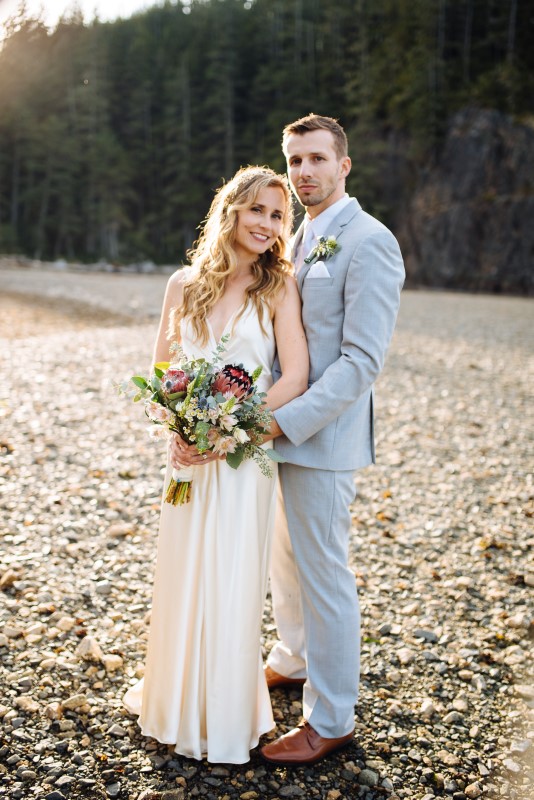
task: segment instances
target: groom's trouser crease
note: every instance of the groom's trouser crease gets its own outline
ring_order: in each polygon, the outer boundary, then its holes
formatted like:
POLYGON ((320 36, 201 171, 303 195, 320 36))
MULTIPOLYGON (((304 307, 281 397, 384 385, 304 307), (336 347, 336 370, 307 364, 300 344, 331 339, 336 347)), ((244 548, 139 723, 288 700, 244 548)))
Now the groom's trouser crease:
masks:
MULTIPOLYGON (((352 731, 354 726, 354 706, 357 701, 359 673, 359 609, 355 578, 347 563, 351 520, 349 507, 355 496, 354 471, 329 471, 312 469, 285 463, 279 467, 291 545, 283 529, 277 526, 272 568, 273 605, 282 636, 287 640, 274 648, 269 659, 272 668, 292 677, 305 677, 302 666, 303 644, 298 638, 296 620, 287 623, 288 606, 287 596, 295 593, 299 595, 306 646, 307 681, 303 695, 304 716, 321 736, 336 738, 352 731), (279 601, 281 587, 284 597, 279 601), (292 641, 292 629, 296 633, 292 641)), ((300 607, 297 601, 293 606, 298 617, 300 607)))

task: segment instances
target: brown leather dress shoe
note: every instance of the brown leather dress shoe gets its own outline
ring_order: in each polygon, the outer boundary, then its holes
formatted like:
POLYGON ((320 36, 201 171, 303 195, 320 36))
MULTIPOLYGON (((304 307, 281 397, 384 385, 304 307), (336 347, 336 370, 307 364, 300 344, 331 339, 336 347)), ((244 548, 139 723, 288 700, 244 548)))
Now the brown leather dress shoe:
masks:
POLYGON ((288 764, 298 765, 303 764, 314 764, 331 753, 349 744, 353 739, 353 733, 337 738, 325 738, 320 736, 307 721, 303 721, 298 727, 293 729, 272 743, 266 745, 260 749, 261 756, 268 762, 281 765, 288 764))
POLYGON ((267 665, 264 669, 264 673, 269 690, 280 687, 292 687, 303 686, 307 679, 304 678, 292 678, 280 675, 267 665))

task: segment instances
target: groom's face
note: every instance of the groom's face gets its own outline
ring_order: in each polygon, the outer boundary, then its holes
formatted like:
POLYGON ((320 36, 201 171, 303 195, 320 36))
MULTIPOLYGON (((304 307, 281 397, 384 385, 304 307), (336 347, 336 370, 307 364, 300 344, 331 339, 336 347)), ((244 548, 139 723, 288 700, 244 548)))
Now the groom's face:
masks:
POLYGON ((293 191, 312 217, 316 216, 343 196, 345 191, 345 179, 350 170, 351 162, 348 156, 339 158, 334 145, 334 137, 329 130, 319 129, 300 134, 290 134, 284 142, 284 151, 286 156, 288 176, 293 191))

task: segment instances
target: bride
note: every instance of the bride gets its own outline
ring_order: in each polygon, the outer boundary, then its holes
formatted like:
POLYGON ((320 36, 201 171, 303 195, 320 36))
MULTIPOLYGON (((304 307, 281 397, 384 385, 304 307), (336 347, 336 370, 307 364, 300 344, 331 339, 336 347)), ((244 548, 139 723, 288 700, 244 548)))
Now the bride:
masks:
MULTIPOLYGON (((150 629, 144 678, 127 692, 123 701, 129 710, 138 715, 142 733, 174 747, 177 753, 196 759, 206 758, 211 762, 246 763, 260 736, 275 727, 262 666, 260 630, 267 585, 271 536, 274 523, 276 466, 273 462, 273 478, 265 477, 253 460, 244 461, 236 472, 214 454, 202 454, 179 440, 172 446, 172 461, 197 465, 191 501, 182 506, 162 505, 150 629)), ((153 361, 168 361, 170 341, 178 339, 188 358, 210 358, 222 336, 230 334, 222 358, 226 364, 242 364, 247 371, 263 366, 257 389, 267 392, 266 405, 273 411, 307 389, 308 352, 301 321, 300 296, 285 254, 292 221, 290 192, 285 177, 263 167, 244 167, 216 194, 196 248, 190 252, 190 266, 175 273, 168 282, 153 361), (271 370, 277 352, 283 376, 273 385, 271 370)), ((173 466, 169 459, 165 481, 166 486, 173 466)))

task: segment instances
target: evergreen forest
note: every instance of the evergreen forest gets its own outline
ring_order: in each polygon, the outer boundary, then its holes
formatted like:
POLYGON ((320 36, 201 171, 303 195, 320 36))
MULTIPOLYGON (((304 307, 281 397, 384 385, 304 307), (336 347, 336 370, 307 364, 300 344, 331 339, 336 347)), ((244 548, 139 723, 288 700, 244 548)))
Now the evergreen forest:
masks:
POLYGON ((354 167, 348 186, 366 209, 394 227, 398 209, 417 177, 437 157, 451 114, 467 106, 496 109, 530 125, 534 92, 534 7, 529 0, 180 0, 161 4, 127 19, 86 24, 75 11, 52 30, 22 12, 10 20, 0 51, 0 252, 25 254, 33 258, 125 263, 143 260, 172 264, 182 261, 209 206, 214 190, 241 165, 259 163, 284 171, 280 142, 283 125, 310 111, 337 117, 347 130, 354 167))

